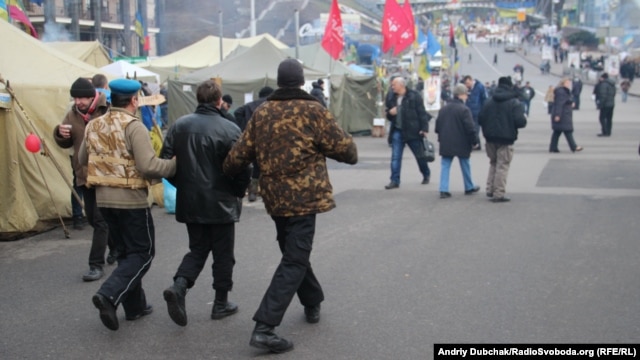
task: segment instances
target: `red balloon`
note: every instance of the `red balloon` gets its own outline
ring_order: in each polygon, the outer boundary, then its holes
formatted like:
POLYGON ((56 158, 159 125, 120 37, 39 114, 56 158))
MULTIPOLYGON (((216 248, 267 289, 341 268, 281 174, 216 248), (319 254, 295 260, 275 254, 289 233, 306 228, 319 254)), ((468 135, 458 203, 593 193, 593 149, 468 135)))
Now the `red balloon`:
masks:
POLYGON ((38 153, 41 149, 41 141, 38 136, 37 136, 32 133, 31 133, 26 137, 25 142, 25 146, 27 150, 33 153, 38 153))

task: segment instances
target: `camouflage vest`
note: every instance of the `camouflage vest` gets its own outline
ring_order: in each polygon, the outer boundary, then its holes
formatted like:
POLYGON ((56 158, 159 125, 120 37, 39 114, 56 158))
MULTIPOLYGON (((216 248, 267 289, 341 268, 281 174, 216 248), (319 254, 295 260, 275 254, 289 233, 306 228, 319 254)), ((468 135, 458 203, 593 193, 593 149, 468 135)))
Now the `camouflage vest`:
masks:
POLYGON ((148 187, 148 183, 136 169, 134 156, 127 150, 125 139, 125 128, 133 121, 137 121, 137 118, 123 111, 112 111, 87 123, 86 140, 88 156, 88 168, 87 185, 92 186, 104 186, 133 189, 139 189, 148 187))

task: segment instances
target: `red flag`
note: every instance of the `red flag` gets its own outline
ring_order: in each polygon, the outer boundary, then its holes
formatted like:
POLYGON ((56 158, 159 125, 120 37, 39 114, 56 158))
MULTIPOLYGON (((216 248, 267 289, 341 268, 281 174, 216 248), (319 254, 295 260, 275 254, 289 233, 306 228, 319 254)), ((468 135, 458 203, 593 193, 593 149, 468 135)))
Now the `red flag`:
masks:
POLYGON ((397 2, 397 0, 386 0, 381 29, 383 38, 382 49, 383 53, 387 53, 396 42, 401 31, 400 24, 404 15, 402 7, 397 2))
POLYGON ((409 46, 415 41, 415 22, 411 5, 410 6, 409 0, 405 0, 405 2, 402 8, 403 13, 401 25, 402 29, 397 37, 393 55, 396 56, 409 46))
POLYGON ((450 27, 449 32, 450 39, 449 46, 453 48, 456 48, 455 37, 453 25, 453 23, 450 23, 450 27))
POLYGON ((321 45, 333 59, 338 59, 344 47, 343 30, 340 10, 338 6, 337 0, 332 0, 332 4, 321 45))
POLYGON ((150 49, 150 39, 149 35, 145 35, 144 39, 143 50, 145 51, 149 51, 150 49))
POLYGON ((23 24, 25 27, 27 32, 32 36, 37 39, 38 38, 38 34, 29 19, 21 9, 16 5, 9 5, 9 14, 12 19, 23 24))

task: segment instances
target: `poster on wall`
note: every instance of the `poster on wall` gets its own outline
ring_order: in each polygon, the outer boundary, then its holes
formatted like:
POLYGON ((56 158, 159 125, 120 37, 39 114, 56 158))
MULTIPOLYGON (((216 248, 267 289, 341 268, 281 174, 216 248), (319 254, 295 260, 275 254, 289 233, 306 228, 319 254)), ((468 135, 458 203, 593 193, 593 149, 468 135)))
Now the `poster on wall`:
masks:
POLYGON ((425 105, 425 109, 428 111, 439 111, 441 107, 440 99, 441 95, 441 81, 439 76, 432 76, 424 80, 424 84, 423 97, 425 105))
POLYGON ((572 52, 568 53, 567 63, 570 69, 571 68, 580 69, 580 53, 578 52, 572 52))
POLYGON ((619 69, 620 65, 619 56, 617 55, 609 55, 607 59, 606 57, 605 64, 605 70, 610 76, 614 76, 615 77, 619 75, 619 69))

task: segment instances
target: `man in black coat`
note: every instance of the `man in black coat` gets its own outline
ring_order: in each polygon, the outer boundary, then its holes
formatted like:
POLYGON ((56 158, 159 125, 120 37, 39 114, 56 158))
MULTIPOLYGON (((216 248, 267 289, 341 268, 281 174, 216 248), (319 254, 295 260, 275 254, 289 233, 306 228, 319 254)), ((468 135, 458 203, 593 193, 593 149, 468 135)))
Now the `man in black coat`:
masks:
MULTIPOLYGON (((266 86, 259 90, 258 96, 259 98, 240 107, 234 111, 235 121, 242 131, 244 131, 248 122, 257 108, 266 101, 266 98, 273 93, 274 89, 268 86, 266 86)), ((258 180, 260 176, 260 170, 257 162, 254 160, 248 194, 248 201, 253 202, 257 200, 258 190, 258 180)))
POLYGON ((428 122, 431 118, 425 109, 423 100, 419 93, 406 87, 406 80, 402 77, 396 77, 392 82, 392 89, 394 94, 387 102, 387 118, 391 120, 390 135, 392 148, 391 169, 391 181, 384 189, 395 189, 399 187, 400 183, 400 175, 402 156, 405 144, 409 146, 415 157, 423 177, 422 184, 428 184, 430 180, 430 170, 424 154, 423 138, 428 134, 428 122))
POLYGON ((180 117, 168 130, 160 157, 167 159, 175 157, 180 159, 175 176, 167 180, 177 187, 176 208, 176 220, 187 225, 190 252, 185 255, 174 277, 174 284, 164 291, 163 295, 167 303, 169 315, 176 324, 186 327, 187 319, 185 304, 185 296, 188 288, 192 288, 206 262, 210 252, 213 257, 212 273, 215 296, 211 314, 211 319, 220 319, 237 312, 237 306, 226 299, 233 286, 232 275, 235 262, 234 254, 235 222, 239 221, 241 209, 241 201, 249 182, 249 171, 243 171, 234 180, 222 173, 222 164, 233 144, 239 139, 241 132, 239 127, 224 118, 221 112, 222 100, 221 88, 215 81, 207 80, 197 87, 197 96, 198 104, 195 113, 180 117))
POLYGON ((572 82, 572 87, 571 92, 573 96, 574 108, 574 110, 579 110, 580 106, 580 98, 583 86, 583 84, 580 78, 581 77, 575 76, 572 82))
POLYGON ((501 77, 493 96, 483 107, 479 115, 479 120, 483 135, 486 140, 486 153, 490 160, 490 168, 487 181, 486 194, 494 202, 502 202, 511 201, 505 195, 508 172, 513 155, 513 145, 517 138, 519 129, 525 127, 527 122, 522 103, 518 100, 519 94, 515 91, 510 77, 501 77))
POLYGON ((464 181, 465 195, 470 195, 476 193, 480 188, 474 184, 471 173, 470 158, 472 148, 478 145, 479 141, 475 130, 475 126, 470 109, 465 105, 468 95, 468 90, 466 86, 462 84, 456 84, 453 90, 453 100, 441 109, 436 120, 435 131, 438 135, 439 147, 439 152, 441 159, 440 198, 448 198, 452 196, 449 190, 449 176, 451 164, 454 157, 458 157, 460 164, 464 181))
POLYGON ((326 108, 326 103, 324 93, 324 82, 322 79, 318 79, 317 81, 312 83, 312 89, 310 93, 312 96, 316 97, 321 104, 326 108))

